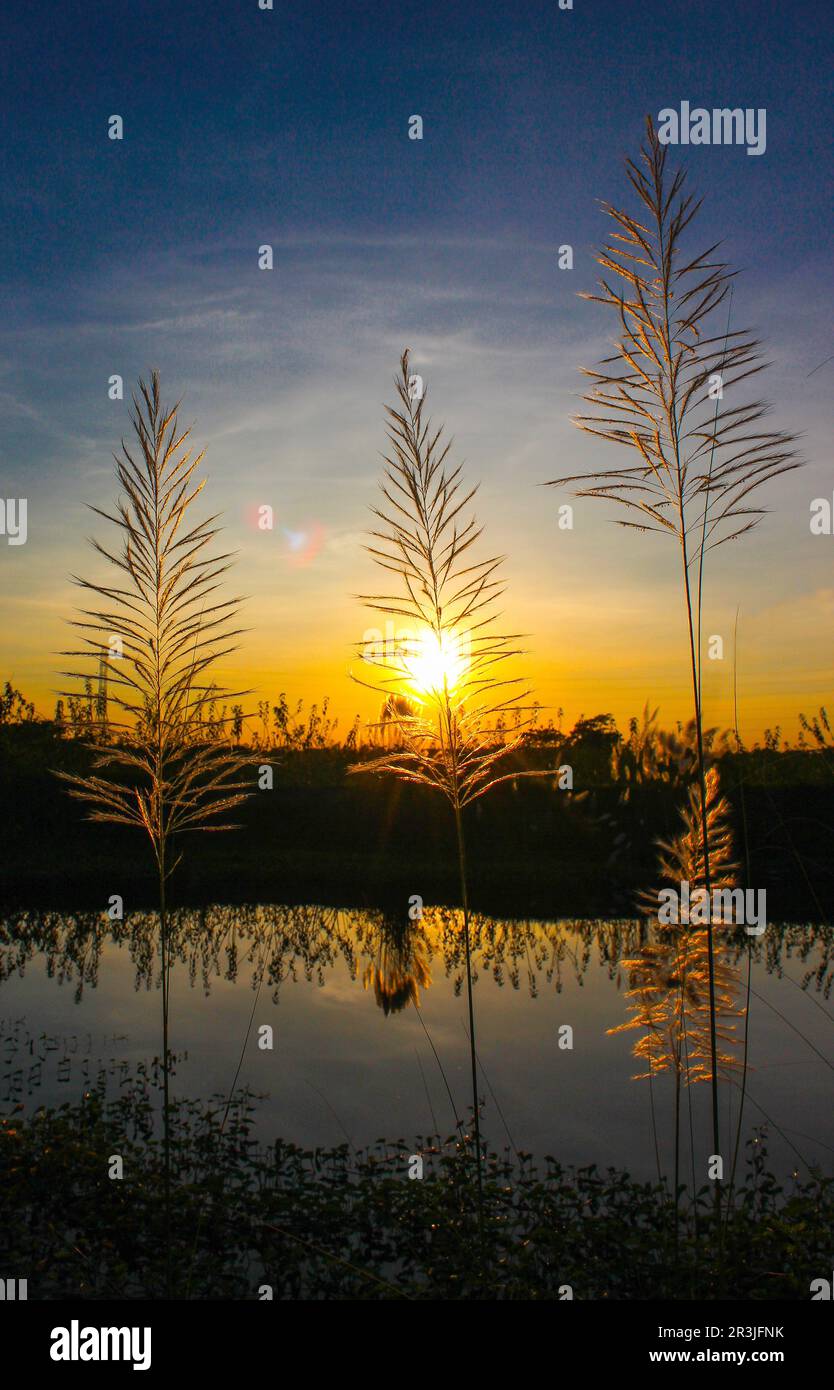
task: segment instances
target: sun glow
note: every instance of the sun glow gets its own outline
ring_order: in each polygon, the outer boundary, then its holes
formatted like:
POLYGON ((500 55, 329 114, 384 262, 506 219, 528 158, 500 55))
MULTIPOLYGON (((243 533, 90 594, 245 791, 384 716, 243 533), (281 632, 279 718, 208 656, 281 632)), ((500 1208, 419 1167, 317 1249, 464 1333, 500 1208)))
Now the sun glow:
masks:
POLYGON ((411 640, 403 657, 403 664, 413 687, 418 694, 439 695, 446 691, 452 693, 464 679, 469 666, 468 645, 466 638, 456 633, 444 631, 439 638, 435 632, 427 632, 421 637, 411 640))

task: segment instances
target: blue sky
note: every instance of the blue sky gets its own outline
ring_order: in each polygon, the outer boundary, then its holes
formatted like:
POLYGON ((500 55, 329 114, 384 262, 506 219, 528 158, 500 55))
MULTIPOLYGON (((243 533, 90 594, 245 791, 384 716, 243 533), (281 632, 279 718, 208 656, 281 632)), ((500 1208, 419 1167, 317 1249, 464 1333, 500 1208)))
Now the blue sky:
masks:
MULTIPOLYGON (((693 186, 707 196, 694 239, 703 246, 723 237, 726 256, 740 269, 733 314, 766 337, 772 368, 763 384, 779 427, 801 430, 808 468, 775 484, 759 534, 717 556, 708 591, 708 630, 726 633, 741 606, 743 720, 750 732, 830 695, 834 537, 809 537, 809 499, 834 491, 830 438, 834 362, 808 376, 832 348, 830 243, 832 24, 826 3, 676 3, 473 4, 257 6, 257 0, 231 3, 31 5, 4 19, 2 84, 3 313, 0 325, 0 478, 5 496, 28 496, 30 536, 25 547, 0 546, 5 667, 45 706, 74 593, 67 575, 91 570, 84 504, 113 496, 111 453, 126 428, 125 404, 107 400, 107 377, 118 371, 128 385, 157 364, 167 396, 185 395, 184 411, 207 454, 210 499, 224 509, 254 632, 241 664, 263 692, 333 697, 345 716, 364 706, 344 674, 367 621, 352 596, 370 582, 361 544, 383 444, 382 410, 401 349, 407 344, 482 493, 479 508, 493 548, 507 553, 513 618, 529 633, 541 698, 575 715, 612 708, 622 720, 651 696, 670 720, 686 713, 683 633, 673 559, 661 542, 638 541, 613 527, 603 506, 578 503, 574 533, 556 531, 557 494, 538 488, 549 476, 592 466, 597 448, 569 424, 581 387, 577 368, 603 356, 614 324, 575 294, 594 285, 593 254, 607 231, 597 200, 627 200, 622 156, 636 154, 646 113, 681 103, 767 108, 767 154, 752 159, 736 146, 682 151, 693 186), (323 539, 309 565, 294 564, 285 532, 315 534, 323 539), (272 503, 284 532, 254 535, 247 518, 260 502, 272 503), (257 247, 275 246, 275 271, 257 270, 257 247), (574 271, 557 270, 557 247, 574 246, 574 271), (107 139, 107 118, 123 116, 124 141, 107 139), (424 140, 407 139, 411 114, 424 118, 424 140)), ((708 674, 715 721, 728 718, 728 664, 708 674)))

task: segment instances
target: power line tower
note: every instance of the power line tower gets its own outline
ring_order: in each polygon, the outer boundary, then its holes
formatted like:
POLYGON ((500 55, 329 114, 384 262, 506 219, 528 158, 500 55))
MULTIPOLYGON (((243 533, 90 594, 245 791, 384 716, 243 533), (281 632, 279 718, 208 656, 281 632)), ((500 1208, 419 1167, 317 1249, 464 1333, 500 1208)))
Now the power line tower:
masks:
POLYGON ((99 660, 96 702, 96 721, 98 730, 102 737, 106 736, 108 729, 107 709, 108 703, 107 685, 108 671, 107 652, 103 647, 100 652, 99 660))

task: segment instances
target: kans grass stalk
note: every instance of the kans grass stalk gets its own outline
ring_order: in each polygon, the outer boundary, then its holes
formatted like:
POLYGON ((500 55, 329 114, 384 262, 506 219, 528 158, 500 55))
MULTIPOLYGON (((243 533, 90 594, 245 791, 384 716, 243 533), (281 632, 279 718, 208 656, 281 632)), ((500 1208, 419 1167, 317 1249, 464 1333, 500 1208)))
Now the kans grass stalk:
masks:
POLYGON ((463 486, 460 467, 448 464, 451 442, 442 443, 443 427, 434 430, 425 413, 426 393, 417 391, 406 349, 395 381, 400 409, 387 407, 389 446, 381 488, 384 502, 372 511, 378 523, 366 548, 379 566, 394 577, 392 592, 359 596, 367 606, 387 619, 390 633, 395 621, 403 625, 395 637, 362 642, 359 655, 376 674, 359 682, 384 695, 385 729, 396 736, 397 744, 379 757, 353 765, 349 771, 388 774, 440 791, 450 805, 454 819, 463 918, 479 1226, 483 1238, 483 1194, 469 894, 463 812, 470 803, 509 779, 538 773, 501 772, 499 765, 520 746, 532 717, 525 702, 530 693, 519 678, 507 674, 507 663, 520 654, 516 635, 496 631, 496 605, 505 587, 497 573, 504 557, 471 558, 482 531, 469 507, 477 489, 463 486), (513 715, 513 734, 505 741, 500 730, 508 713, 513 715))
MULTIPOLYGON (((762 430, 767 403, 741 400, 740 384, 763 369, 759 342, 746 329, 713 333, 714 313, 729 294, 733 275, 726 263, 711 259, 719 242, 698 254, 684 248, 684 233, 702 204, 684 192, 685 174, 680 169, 671 178, 666 169, 666 154, 649 117, 639 165, 627 159, 627 176, 640 204, 635 215, 603 203, 616 228, 597 259, 607 273, 599 282, 601 293, 581 296, 614 309, 620 322, 615 354, 585 373, 594 383, 584 398, 595 410, 575 420, 580 429, 626 448, 635 461, 553 480, 553 485, 573 484, 577 494, 615 502, 631 514, 619 525, 667 535, 676 542, 680 559, 696 732, 697 776, 705 850, 704 883, 709 895, 712 887, 708 837, 707 763, 704 752, 698 630, 705 555, 716 547, 746 534, 764 514, 753 495, 765 483, 800 465, 789 433, 762 430)), ((712 922, 706 924, 709 978, 713 1152, 720 1155, 715 979, 712 922)), ((716 1209, 720 1212, 720 1186, 716 1185, 716 1209)))
MULTIPOLYGON (((620 962, 629 975, 628 1021, 608 1030, 612 1036, 633 1029, 641 1030, 632 1054, 648 1067, 634 1079, 648 1079, 671 1070, 675 1079, 674 1145, 674 1214, 676 1247, 678 1238, 680 1193, 682 1089, 712 1079, 715 1039, 720 1043, 716 1061, 725 1076, 739 1064, 731 1048, 737 1045, 735 1020, 744 1012, 735 1006, 739 983, 737 971, 718 952, 710 975, 707 939, 691 921, 670 925, 660 921, 658 906, 660 891, 639 894, 640 911, 652 924, 652 936, 635 957, 620 962), (714 1032, 709 1001, 713 1001, 718 1020, 714 1032)), ((664 885, 674 889, 686 880, 693 894, 705 888, 705 865, 710 859, 713 887, 727 891, 736 888, 738 866, 734 861, 729 804, 721 792, 717 767, 707 771, 707 835, 702 826, 699 786, 689 786, 688 803, 682 810, 682 832, 667 841, 657 841, 660 851, 659 869, 664 885)), ((729 928, 719 912, 714 924, 729 928)))
MULTIPOLYGON (((179 431, 177 407, 162 408, 158 372, 153 372, 150 387, 140 381, 131 419, 136 439, 133 455, 123 439, 121 456, 115 455, 117 479, 123 492, 112 513, 91 507, 119 532, 112 550, 92 540, 93 548, 119 574, 110 582, 74 579, 98 606, 81 610, 73 625, 81 635, 81 647, 62 654, 94 663, 105 680, 115 717, 107 717, 104 739, 92 745, 92 764, 103 776, 58 774, 69 787, 69 794, 89 805, 88 820, 139 827, 150 837, 158 880, 163 1021, 163 1118, 167 1296, 172 1294, 170 1223, 171 1168, 169 1075, 170 924, 166 895, 167 884, 182 855, 173 853, 174 840, 185 831, 218 831, 234 827, 216 820, 245 799, 251 787, 239 777, 248 760, 230 745, 209 738, 205 709, 219 691, 209 672, 216 662, 235 650, 241 630, 234 626, 241 599, 222 599, 218 592, 233 555, 214 553, 217 516, 191 521, 191 508, 206 482, 194 477, 204 456, 183 448, 191 430, 179 431)), ((62 673, 67 679, 84 682, 90 672, 78 669, 62 673)))

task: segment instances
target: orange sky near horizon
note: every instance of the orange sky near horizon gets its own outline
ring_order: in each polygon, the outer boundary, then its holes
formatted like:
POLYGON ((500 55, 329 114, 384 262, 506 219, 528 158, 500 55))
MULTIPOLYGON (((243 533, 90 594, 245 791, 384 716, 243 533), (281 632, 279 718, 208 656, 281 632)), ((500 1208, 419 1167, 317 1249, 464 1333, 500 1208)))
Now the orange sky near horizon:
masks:
MULTIPOLYGON (((692 707, 679 552, 673 540, 622 529, 611 505, 543 485, 551 477, 609 466, 611 447, 575 429, 580 363, 598 361, 608 348, 609 323, 595 323, 579 338, 488 342, 450 331, 381 328, 387 297, 365 328, 351 327, 352 355, 345 362, 331 312, 306 329, 313 363, 294 373, 271 361, 218 382, 203 361, 185 370, 180 359, 181 323, 153 327, 165 403, 185 392, 181 415, 206 455, 199 515, 221 514, 221 545, 237 554, 224 592, 244 595, 242 648, 218 675, 220 683, 252 688, 252 708, 259 699, 319 702, 328 694, 343 734, 357 713, 367 722, 378 717, 380 701, 349 679, 364 632, 380 622, 355 596, 379 590, 381 573, 363 548, 377 501, 385 434, 384 402, 390 402, 400 353, 411 342, 413 368, 424 377, 430 419, 446 426, 466 486, 479 485, 473 508, 484 529, 477 556, 505 555, 502 629, 525 634, 529 655, 517 665, 554 721, 561 706, 565 729, 581 717, 610 712, 623 731, 649 700, 665 728, 689 719, 692 707), (559 508, 573 505, 573 528, 559 528, 559 508), (273 508, 273 529, 259 529, 259 508, 273 508)), ((799 433, 806 466, 776 479, 761 494, 767 513, 753 533, 708 554, 704 590, 704 715, 707 725, 733 726, 733 634, 738 610, 738 701, 741 738, 751 744, 776 725, 795 740, 799 715, 834 705, 834 536, 810 531, 812 499, 832 496, 826 383, 822 371, 808 377, 796 338, 799 322, 825 311, 810 289, 802 295, 802 315, 783 328, 779 368, 770 384, 778 426, 799 433), (723 659, 709 661, 706 647, 713 635, 723 639, 723 659)), ((17 400, 16 470, 5 495, 29 496, 27 543, 0 546, 0 679, 11 679, 44 715, 51 713, 71 630, 65 625, 81 597, 70 576, 102 580, 107 568, 86 541, 112 542, 111 529, 88 505, 110 509, 119 493, 111 453, 129 427, 128 401, 109 401, 100 384, 87 381, 73 423, 56 426, 49 388, 41 386, 36 406, 17 400), (36 419, 40 454, 29 453, 29 419, 36 419)), ((777 289, 751 297, 760 319, 785 313, 777 289)), ((351 282, 351 293, 372 294, 367 284, 351 282)), ((402 311, 411 321, 421 312, 417 302, 402 311)))
MULTIPOLYGON (((639 556, 634 556, 628 575, 602 600, 593 588, 560 596, 543 592, 514 556, 508 559, 503 627, 527 632, 526 655, 516 660, 514 673, 525 677, 542 707, 540 722, 551 720, 568 730, 579 717, 610 712, 623 732, 632 716, 640 717, 647 700, 664 728, 691 718, 692 702, 684 612, 672 547, 667 547, 665 575, 648 585, 639 573, 639 556)), ((305 708, 330 696, 330 715, 339 718, 338 736, 344 736, 358 713, 364 725, 377 719, 382 699, 352 678, 375 680, 372 668, 364 668, 358 649, 369 630, 385 624, 352 596, 376 583, 372 562, 362 553, 360 535, 350 556, 338 539, 325 536, 319 554, 308 567, 285 561, 267 568, 273 595, 258 593, 258 564, 242 563, 229 590, 249 592, 242 616, 247 629, 238 652, 217 668, 217 678, 228 687, 252 690, 243 705, 254 712, 260 699, 274 704, 284 691, 292 707, 301 698, 305 708)), ((800 711, 810 715, 832 700, 830 650, 818 634, 834 632, 834 588, 816 590, 799 602, 760 592, 759 608, 739 615, 737 675, 739 728, 746 744, 761 740, 765 729, 780 725, 784 736, 795 742, 800 711)), ((0 679, 10 679, 45 717, 53 712, 62 663, 58 653, 71 634, 65 623, 79 594, 69 582, 59 580, 57 597, 5 593, 0 600, 0 622, 6 635, 0 679)), ((732 602, 708 604, 704 627, 704 716, 706 725, 733 728, 733 631, 736 615, 732 602), (707 658, 708 638, 722 638, 723 658, 707 658)), ((73 557, 82 575, 97 572, 83 543, 73 557)))

